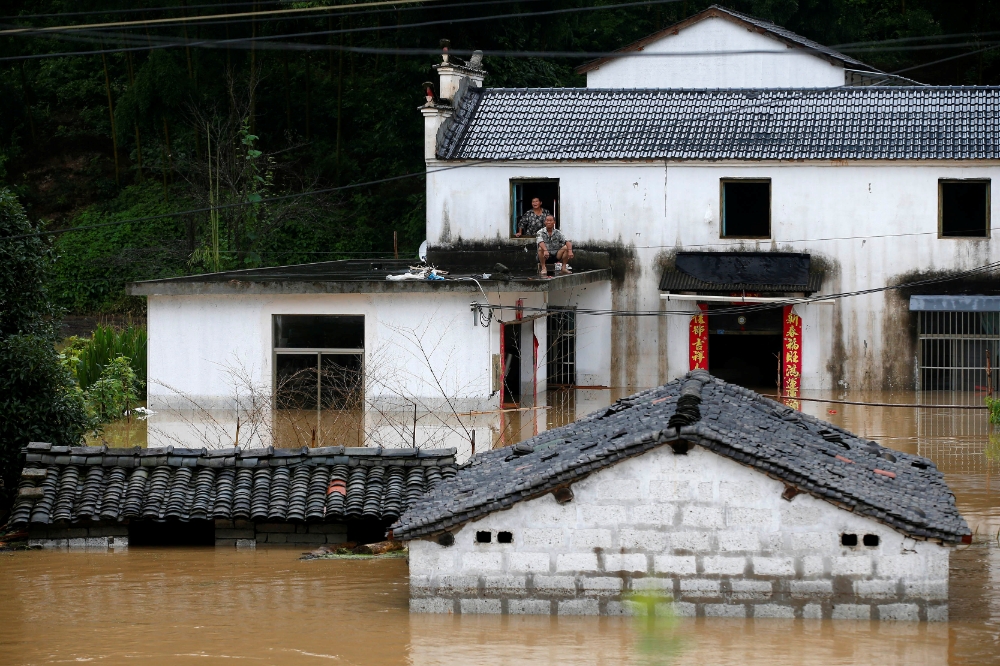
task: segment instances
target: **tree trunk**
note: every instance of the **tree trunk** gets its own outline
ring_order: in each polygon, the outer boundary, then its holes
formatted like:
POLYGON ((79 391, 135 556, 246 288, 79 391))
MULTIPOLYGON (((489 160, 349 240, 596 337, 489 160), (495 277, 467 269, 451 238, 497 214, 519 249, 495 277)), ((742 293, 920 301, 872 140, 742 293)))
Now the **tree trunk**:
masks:
POLYGON ((305 114, 305 120, 306 140, 309 141, 311 137, 310 123, 311 113, 311 58, 307 51, 306 56, 306 67, 305 98, 306 107, 305 114))
MULTIPOLYGON (((101 55, 104 74, 111 129, 115 170, 116 186, 120 186, 120 176, 117 140, 116 122, 115 121, 112 95, 110 87, 109 75, 106 60, 106 56, 103 52, 101 55)), ((101 50, 104 50, 103 43, 101 43, 101 50)))

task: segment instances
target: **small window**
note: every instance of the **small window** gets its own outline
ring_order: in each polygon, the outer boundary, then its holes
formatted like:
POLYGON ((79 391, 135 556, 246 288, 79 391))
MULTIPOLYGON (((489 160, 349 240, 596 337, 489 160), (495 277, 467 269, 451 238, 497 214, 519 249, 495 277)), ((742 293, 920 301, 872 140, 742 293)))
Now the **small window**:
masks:
POLYGON ((540 179, 536 180, 511 180, 511 205, 510 236, 515 237, 518 232, 519 223, 523 215, 530 210, 533 210, 533 200, 537 198, 541 208, 554 216, 557 228, 561 228, 559 198, 559 179, 540 179))
POLYGON ((771 189, 769 180, 722 180, 721 208, 722 214, 722 238, 770 238, 771 189))
POLYGON ((502 531, 498 532, 497 539, 498 543, 504 544, 508 544, 513 543, 513 534, 508 531, 502 531))
POLYGON ((870 534, 866 534, 863 538, 863 542, 864 546, 871 547, 875 547, 879 545, 880 539, 878 535, 870 534))
POLYGON ((858 544, 858 539, 857 534, 841 534, 841 542, 843 546, 850 547, 856 547, 858 544))
POLYGON ((976 180, 952 181, 942 179, 939 183, 939 203, 940 233, 941 237, 950 237, 983 238, 989 237, 990 225, 989 206, 990 200, 989 181, 976 180))
POLYGON ((492 539, 492 533, 489 531, 476 531, 476 543, 491 543, 492 539))

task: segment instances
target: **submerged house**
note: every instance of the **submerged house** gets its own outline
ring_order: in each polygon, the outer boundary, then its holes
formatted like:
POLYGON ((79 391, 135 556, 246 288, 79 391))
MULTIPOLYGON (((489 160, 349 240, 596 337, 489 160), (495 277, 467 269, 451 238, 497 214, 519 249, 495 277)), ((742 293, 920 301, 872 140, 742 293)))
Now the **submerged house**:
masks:
POLYGON ((699 368, 745 386, 775 386, 794 396, 802 389, 859 388, 969 389, 983 385, 986 350, 1000 355, 1000 284, 990 266, 1000 257, 992 240, 992 178, 1000 168, 1000 87, 931 87, 885 73, 773 24, 716 6, 581 68, 586 88, 491 89, 479 55, 464 63, 446 51, 421 109, 425 131, 427 264, 443 270, 411 280, 407 261, 338 261, 138 282, 129 289, 148 300, 149 407, 161 413, 150 444, 222 447, 360 445, 458 447, 463 459, 492 436, 488 429, 464 422, 447 434, 405 424, 413 410, 462 412, 545 405, 547 387, 656 386, 699 368), (237 442, 235 415, 218 441, 192 442, 161 414, 175 407, 232 410, 242 390, 297 415, 291 438, 266 424, 237 442), (575 247, 572 275, 538 276, 535 239, 516 236, 517 222, 537 197, 575 247), (346 410, 364 414, 349 436, 328 424, 346 410))
POLYGON ((306 546, 381 541, 390 525, 426 492, 455 475, 455 450, 377 449, 357 447, 325 447, 293 449, 217 449, 69 447, 33 442, 24 449, 25 463, 9 525, 27 531, 30 547, 99 550, 120 550, 132 545, 186 544, 246 548, 261 546, 306 546))
POLYGON ((950 546, 971 542, 971 534, 940 471, 930 460, 891 450, 699 370, 684 378, 618 401, 611 408, 505 449, 482 452, 409 508, 392 528, 395 536, 409 541, 411 611, 441 613, 570 614, 620 614, 630 612, 629 594, 658 594, 680 615, 732 617, 831 618, 934 621, 947 619, 950 546))

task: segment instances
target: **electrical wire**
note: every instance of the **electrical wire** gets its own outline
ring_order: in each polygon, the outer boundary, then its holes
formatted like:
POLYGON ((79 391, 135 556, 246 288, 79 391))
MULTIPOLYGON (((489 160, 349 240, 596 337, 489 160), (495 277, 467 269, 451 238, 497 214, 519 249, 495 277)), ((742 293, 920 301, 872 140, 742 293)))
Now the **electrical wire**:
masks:
POLYGON ((0 36, 6 36, 27 33, 37 33, 58 32, 107 27, 117 28, 162 25, 175 23, 180 24, 199 23, 213 19, 225 18, 260 17, 283 15, 298 13, 311 13, 348 10, 358 8, 415 3, 430 3, 438 0, 377 0, 354 4, 331 5, 221 14, 207 15, 199 15, 175 18, 150 19, 84 24, 69 24, 61 26, 10 28, 0 30, 0 36))
POLYGON ((0 17, 0 21, 74 16, 130 14, 135 13, 144 13, 162 11, 176 11, 209 8, 252 6, 264 6, 286 4, 288 0, 261 0, 254 2, 241 2, 235 3, 221 2, 197 5, 180 5, 165 7, 116 9, 38 14, 14 15, 0 17))

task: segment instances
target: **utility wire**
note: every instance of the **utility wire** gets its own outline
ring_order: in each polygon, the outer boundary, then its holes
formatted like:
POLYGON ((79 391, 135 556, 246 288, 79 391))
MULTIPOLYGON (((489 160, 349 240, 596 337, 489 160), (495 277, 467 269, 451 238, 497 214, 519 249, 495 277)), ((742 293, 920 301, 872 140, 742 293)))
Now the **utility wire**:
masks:
POLYGON ((208 8, 229 8, 245 6, 264 6, 286 4, 288 0, 262 0, 257 2, 243 2, 235 3, 221 2, 197 5, 181 5, 146 8, 116 9, 38 14, 13 15, 0 17, 0 21, 58 17, 110 15, 157 12, 158 11, 179 11, 208 8))
POLYGON ((298 13, 311 13, 348 10, 358 8, 415 3, 430 3, 438 0, 379 0, 377 1, 360 3, 283 9, 206 15, 197 15, 184 17, 83 24, 71 24, 60 26, 13 28, 0 30, 0 36, 28 33, 37 33, 58 32, 107 27, 116 28, 161 25, 174 23, 178 24, 197 23, 222 18, 257 17, 284 15, 298 13))

